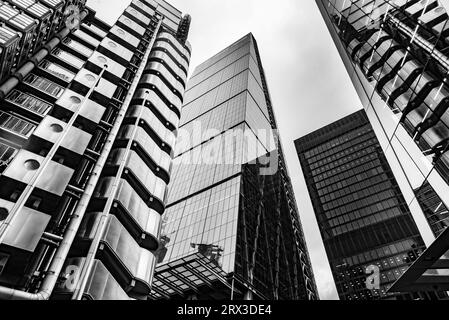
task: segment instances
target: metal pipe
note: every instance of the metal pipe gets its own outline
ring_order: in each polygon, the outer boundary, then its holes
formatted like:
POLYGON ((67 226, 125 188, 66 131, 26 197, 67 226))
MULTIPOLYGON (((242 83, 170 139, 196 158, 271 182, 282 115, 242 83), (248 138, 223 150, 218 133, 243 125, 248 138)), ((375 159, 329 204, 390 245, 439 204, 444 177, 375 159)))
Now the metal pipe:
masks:
MULTIPOLYGON (((70 249, 72 245, 88 205, 95 189, 101 173, 113 144, 115 137, 111 132, 108 141, 105 145, 100 158, 97 162, 85 191, 75 211, 64 236, 63 240, 60 244, 49 266, 39 292, 35 293, 30 293, 6 287, 0 287, 0 300, 47 300, 49 299, 56 284, 70 249)), ((86 97, 85 102, 92 93, 96 86, 93 86, 86 97)), ((122 121, 118 121, 113 127, 117 128, 117 133, 122 121)), ((105 67, 100 74, 99 79, 100 79, 105 70, 105 67)), ((73 121, 77 117, 73 116, 73 121)))
POLYGON ((2 225, 0 225, 0 244, 3 243, 7 233, 8 228, 12 225, 20 210, 22 210, 27 200, 34 190, 39 180, 57 152, 62 143, 68 135, 72 127, 80 113, 83 107, 87 102, 100 81, 108 65, 104 65, 98 77, 96 84, 92 86, 75 113, 73 115, 68 123, 66 124, 65 129, 54 144, 37 171, 32 178, 30 182, 26 187, 17 201, 11 209, 9 215, 2 225))
POLYGON ((50 233, 46 232, 44 233, 42 238, 50 240, 55 242, 59 242, 58 243, 63 241, 63 237, 52 234, 50 233))
MULTIPOLYGON (((149 92, 147 90, 145 95, 144 104, 141 109, 132 135, 129 140, 128 145, 121 164, 115 177, 110 196, 101 215, 94 238, 90 246, 86 259, 82 265, 79 272, 79 284, 75 290, 72 299, 77 300, 81 300, 83 296, 90 275, 93 267, 96 254, 100 243, 106 230, 106 228, 111 209, 116 196, 121 179, 127 162, 130 155, 130 151, 138 129, 139 122, 142 116, 149 92)), ((162 23, 162 18, 158 24, 153 34, 152 40, 148 47, 140 66, 134 78, 139 80, 144 71, 157 35, 162 23)), ((138 81, 135 81, 131 87, 125 102, 126 108, 122 108, 119 115, 120 122, 122 122, 127 110, 126 110, 133 98, 138 85, 138 81)), ((119 128, 116 129, 118 132, 119 128)))
POLYGON ((424 49, 435 59, 449 71, 449 61, 448 57, 435 48, 435 46, 421 36, 398 19, 390 14, 388 14, 390 20, 404 33, 408 35, 412 39, 411 43, 416 42, 424 49))
POLYGON ((41 242, 44 244, 49 246, 52 247, 56 248, 59 247, 59 242, 54 241, 46 238, 41 238, 41 242))

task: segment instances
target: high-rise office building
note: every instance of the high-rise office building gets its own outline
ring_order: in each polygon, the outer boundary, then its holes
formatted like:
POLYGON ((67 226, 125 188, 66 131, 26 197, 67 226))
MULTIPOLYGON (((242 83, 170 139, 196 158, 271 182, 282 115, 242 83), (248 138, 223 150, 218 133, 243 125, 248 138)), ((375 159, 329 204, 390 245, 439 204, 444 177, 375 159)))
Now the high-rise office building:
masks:
POLYGON ((165 207, 165 195, 170 177, 171 158, 179 122, 191 51, 190 45, 186 42, 191 19, 163 0, 133 0, 112 27, 95 17, 95 12, 86 6, 84 1, 42 0, 8 0, 0 3, 0 169, 0 299, 147 299, 150 294, 161 220, 165 207))
MULTIPOLYGON (((355 87, 387 158, 392 167, 402 192, 408 204, 427 246, 433 245, 421 258, 425 263, 417 262, 414 273, 423 275, 427 267, 432 268, 430 261, 436 262, 449 248, 449 243, 443 238, 449 238, 449 232, 437 242, 425 219, 428 215, 417 200, 415 190, 423 190, 430 186, 445 207, 449 206, 449 95, 449 59, 448 55, 449 43, 449 22, 444 0, 315 0, 319 8, 355 87)), ((434 274, 431 278, 420 279, 419 288, 435 288, 435 283, 444 282, 449 288, 449 280, 442 276, 439 281, 434 274)))
POLYGON ((365 113, 361 110, 299 139, 295 143, 327 254, 340 298, 344 300, 351 300, 408 298, 387 293, 388 288, 398 279, 407 268, 425 250, 425 245, 389 165, 365 113), (372 289, 367 284, 368 272, 378 270, 378 288, 374 281, 372 289))
POLYGON ((169 188, 167 211, 163 218, 162 237, 165 247, 161 248, 153 286, 153 298, 230 299, 317 299, 318 295, 291 185, 281 147, 276 145, 276 123, 256 41, 253 36, 249 34, 198 66, 189 81, 186 91, 172 176, 169 188))

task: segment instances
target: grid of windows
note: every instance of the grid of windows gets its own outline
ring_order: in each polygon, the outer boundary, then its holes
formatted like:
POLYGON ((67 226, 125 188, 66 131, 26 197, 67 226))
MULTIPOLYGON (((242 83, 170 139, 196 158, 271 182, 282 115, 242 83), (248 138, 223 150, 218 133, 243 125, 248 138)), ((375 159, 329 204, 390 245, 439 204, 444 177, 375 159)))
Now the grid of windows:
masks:
POLYGON ((168 203, 172 203, 184 198, 241 172, 242 165, 255 159, 266 153, 265 149, 258 141, 250 129, 245 124, 241 124, 233 129, 196 148, 177 157, 173 162, 172 175, 172 180, 177 182, 169 184, 168 199, 168 203))
POLYGON ((193 253, 198 252, 198 245, 202 245, 217 246, 216 249, 221 250, 216 259, 225 272, 232 272, 234 267, 235 252, 236 248, 237 224, 239 206, 240 188, 240 177, 237 177, 177 204, 167 209, 163 219, 162 236, 168 237, 169 241, 167 245, 167 253, 165 257, 165 261, 172 261, 180 257, 193 253))
MULTIPOLYGON (((336 32, 346 50, 343 55, 344 59, 351 59, 354 83, 359 89, 360 96, 367 109, 372 103, 374 111, 378 116, 387 136, 398 139, 402 143, 415 143, 426 156, 432 157, 431 161, 442 178, 448 183, 449 159, 449 112, 447 106, 449 95, 449 85, 447 75, 449 67, 444 57, 449 39, 449 19, 445 8, 439 0, 427 1, 409 0, 397 1, 388 0, 370 1, 320 0, 320 5, 334 27, 330 29, 336 32), (399 130, 388 129, 389 124, 383 114, 383 107, 388 107, 400 120, 400 125, 408 134, 411 139, 406 139, 398 134, 399 130)), ((409 161, 413 161, 419 167, 414 158, 410 157, 409 161)))
POLYGON ((425 247, 405 201, 372 129, 363 110, 296 141, 301 163, 317 217, 340 297, 344 299, 376 299, 389 297, 387 290, 403 273, 409 264, 416 259, 425 247), (380 289, 370 290, 366 286, 367 268, 373 266, 380 268, 380 289))

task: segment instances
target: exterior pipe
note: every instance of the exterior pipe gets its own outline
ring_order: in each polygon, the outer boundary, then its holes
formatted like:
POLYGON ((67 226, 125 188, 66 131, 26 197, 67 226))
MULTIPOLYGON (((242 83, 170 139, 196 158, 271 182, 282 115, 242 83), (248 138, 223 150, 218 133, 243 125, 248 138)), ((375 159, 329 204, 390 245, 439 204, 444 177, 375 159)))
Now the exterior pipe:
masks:
POLYGON ((423 48, 435 59, 441 64, 449 71, 449 61, 448 57, 439 51, 440 50, 434 49, 433 45, 418 34, 416 33, 410 28, 398 19, 390 14, 389 13, 389 18, 400 30, 406 34, 415 41, 423 48))
MULTIPOLYGON (((73 300, 81 300, 84 294, 85 289, 94 264, 95 257, 98 251, 98 248, 105 232, 110 213, 122 176, 124 170, 129 157, 134 138, 137 133, 139 123, 143 112, 144 107, 143 105, 141 110, 134 129, 133 134, 129 141, 124 158, 115 178, 112 188, 111 196, 108 199, 104 209, 101 215, 99 224, 96 231, 94 238, 91 244, 85 261, 79 271, 79 283, 72 297, 73 300)), ((134 79, 139 79, 141 75, 144 71, 157 35, 162 23, 162 18, 158 24, 155 30, 151 41, 139 68, 134 79)), ((138 85, 138 81, 135 81, 127 96, 125 106, 120 112, 118 122, 122 122, 125 116, 130 103, 133 99, 134 93, 138 85)), ((120 126, 113 129, 115 135, 120 128, 120 126)), ((147 92, 143 103, 147 101, 148 94, 147 92)))
POLYGON ((75 122, 80 113, 83 106, 88 100, 90 96, 93 92, 101 79, 108 65, 105 65, 98 77, 96 84, 92 86, 82 102, 79 106, 77 111, 73 115, 69 122, 66 124, 66 128, 61 135, 54 144, 36 173, 35 173, 30 182, 26 187, 17 201, 14 205, 9 215, 2 225, 0 225, 0 244, 3 243, 7 233, 8 228, 12 225, 19 212, 25 205, 25 203, 34 190, 39 180, 43 175, 45 170, 52 160, 60 146, 69 133, 71 128, 75 122))
MULTIPOLYGON (((27 75, 60 43, 63 38, 64 38, 70 33, 71 29, 67 27, 62 30, 49 41, 48 41, 46 45, 35 54, 13 75, 0 86, 0 100, 2 100, 6 97, 8 93, 14 89, 23 79, 27 75)), ((80 17, 80 21, 84 20, 87 15, 90 12, 86 9, 81 12, 80 17)))
POLYGON ((58 236, 47 232, 45 232, 42 238, 46 238, 45 239, 53 241, 59 243, 63 241, 63 237, 58 236))
MULTIPOLYGON (((82 197, 70 222, 62 242, 60 244, 47 272, 39 292, 37 293, 30 293, 6 287, 0 287, 0 300, 48 300, 50 297, 56 284, 70 249, 72 245, 90 200, 100 176, 102 170, 110 151, 113 142, 116 138, 109 138, 110 145, 106 144, 101 157, 95 167, 85 192, 82 197)), ((10 216, 9 221, 5 221, 3 235, 5 235, 8 227, 12 222, 16 212, 23 206, 25 201, 21 201, 10 216)), ((97 86, 92 86, 84 101, 86 102, 97 86)), ((98 78, 98 82, 105 70, 104 67, 98 78)), ((70 121, 67 125, 66 134, 71 126, 70 121)), ((56 152, 58 144, 57 142, 52 149, 56 152)), ((71 121, 75 121, 77 116, 75 113, 71 121)), ((39 172, 36 177, 35 183, 40 176, 39 172)), ((60 143, 65 136, 64 134, 58 143, 60 143)), ((47 156, 47 160, 52 158, 54 156, 47 156)), ((24 194, 27 193, 25 189, 24 194)), ((81 108, 80 106, 78 113, 81 108)))

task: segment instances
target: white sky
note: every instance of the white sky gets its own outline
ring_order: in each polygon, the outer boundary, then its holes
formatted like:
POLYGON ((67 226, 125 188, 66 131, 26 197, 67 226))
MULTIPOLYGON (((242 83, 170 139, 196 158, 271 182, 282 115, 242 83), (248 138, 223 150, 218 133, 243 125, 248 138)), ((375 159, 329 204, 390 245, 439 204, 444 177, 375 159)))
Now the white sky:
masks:
MULTIPOLYGON (((314 0, 279 0, 275 1, 261 0, 167 0, 184 13, 189 13, 192 17, 189 40, 193 48, 191 71, 198 65, 251 31, 257 40, 270 91, 293 184, 306 238, 321 299, 339 299, 336 290, 319 231, 294 146, 294 140, 360 109, 361 105, 314 0)), ((112 25, 131 0, 88 0, 87 4, 97 11, 97 16, 112 25)))

